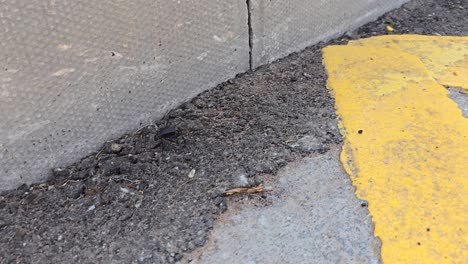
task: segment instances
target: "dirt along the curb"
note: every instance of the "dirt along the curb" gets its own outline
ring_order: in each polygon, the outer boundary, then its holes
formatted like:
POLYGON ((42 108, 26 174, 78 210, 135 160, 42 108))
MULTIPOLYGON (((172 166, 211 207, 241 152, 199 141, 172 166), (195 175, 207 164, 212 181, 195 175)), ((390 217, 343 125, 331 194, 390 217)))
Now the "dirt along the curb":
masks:
POLYGON ((151 263, 169 263, 182 259, 183 253, 203 245, 216 217, 226 209, 225 197, 221 193, 226 189, 245 186, 254 186, 262 182, 262 174, 272 174, 289 162, 313 152, 326 152, 331 144, 339 144, 341 140, 336 124, 332 99, 325 89, 325 74, 321 64, 320 50, 316 48, 239 77, 202 94, 193 100, 170 112, 164 120, 104 145, 101 152, 92 154, 70 168, 56 169, 55 178, 49 182, 29 187, 25 186, 2 195, 0 206, 1 213, 0 257, 6 262, 65 263, 69 262, 92 263, 101 262, 124 263, 138 262, 151 263), (171 127, 177 130, 175 135, 162 138, 158 130, 163 127, 171 127), (314 137, 315 144, 301 145, 301 137, 314 137))
MULTIPOLYGON (((271 176, 288 163, 314 153, 324 153, 341 142, 333 106, 333 100, 326 90, 326 75, 322 65, 321 48, 326 44, 319 44, 226 82, 172 111, 162 120, 105 144, 99 152, 90 155, 71 167, 55 169, 54 178, 45 183, 26 186, 2 193, 0 197, 0 263, 171 263, 180 260, 183 256, 206 242, 208 233, 217 217, 226 210, 226 199, 221 193, 228 188, 259 185, 266 176, 271 176), (176 128, 176 133, 159 133, 162 127, 176 128)), ((444 0, 411 1, 410 3, 357 30, 330 43, 345 43, 350 39, 385 34, 396 34, 467 35, 467 1, 444 0), (396 30, 388 32, 385 25, 390 25, 396 30)), ((268 194, 251 195, 268 201, 268 194)))

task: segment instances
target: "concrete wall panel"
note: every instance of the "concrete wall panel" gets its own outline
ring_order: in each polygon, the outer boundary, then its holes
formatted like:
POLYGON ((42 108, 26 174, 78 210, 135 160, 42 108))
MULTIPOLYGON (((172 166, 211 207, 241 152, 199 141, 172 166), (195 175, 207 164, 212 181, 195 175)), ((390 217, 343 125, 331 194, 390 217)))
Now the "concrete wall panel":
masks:
POLYGON ((71 0, 53 1, 31 0, 0 0, 0 190, 12 188, 22 183, 30 183, 44 180, 49 174, 51 168, 68 164, 96 149, 106 140, 136 128, 142 124, 159 117, 169 109, 203 91, 249 69, 249 49, 247 20, 247 9, 245 0, 181 0, 177 1, 161 0, 120 1, 108 0, 71 0))
POLYGON ((252 66, 256 67, 268 63, 292 53, 303 49, 320 41, 324 41, 340 35, 349 30, 354 29, 401 5, 409 0, 285 0, 250 0, 250 6, 252 35, 252 66))
POLYGON ((136 1, 114 0, 46 0, 0 0, 0 190, 13 188, 22 183, 40 182, 50 175, 50 168, 67 165, 97 149, 104 141, 118 136, 160 117, 168 110, 199 93, 249 69, 249 58, 252 67, 256 67, 302 49, 319 41, 328 39, 371 20, 406 1, 402 0, 222 0, 141 0, 136 1))

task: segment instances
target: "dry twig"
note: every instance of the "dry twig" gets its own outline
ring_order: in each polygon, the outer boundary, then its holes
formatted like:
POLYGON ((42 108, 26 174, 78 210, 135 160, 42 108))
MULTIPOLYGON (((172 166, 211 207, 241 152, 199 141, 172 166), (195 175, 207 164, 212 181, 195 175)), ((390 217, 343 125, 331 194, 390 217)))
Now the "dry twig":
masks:
POLYGON ((255 187, 240 188, 236 188, 228 190, 227 189, 224 193, 225 196, 230 196, 237 193, 256 193, 268 191, 270 190, 264 188, 263 184, 261 184, 255 187))

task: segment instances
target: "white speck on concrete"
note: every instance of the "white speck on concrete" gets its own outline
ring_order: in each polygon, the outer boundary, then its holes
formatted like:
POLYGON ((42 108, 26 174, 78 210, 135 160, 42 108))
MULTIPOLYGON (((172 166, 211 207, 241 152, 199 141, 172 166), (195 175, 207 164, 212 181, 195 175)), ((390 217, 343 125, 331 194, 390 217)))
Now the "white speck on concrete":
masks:
POLYGON ((63 50, 64 51, 69 49, 73 46, 71 44, 67 44, 63 43, 62 44, 58 44, 57 47, 59 50, 63 50))
POLYGON ((76 70, 73 68, 64 68, 60 69, 53 73, 53 77, 54 76, 58 77, 67 75, 74 72, 76 70))
POLYGON ((197 58, 198 60, 202 60, 207 57, 208 53, 206 52, 204 52, 200 54, 197 58))
POLYGON ((213 37, 215 41, 220 42, 226 42, 226 39, 218 36, 216 35, 213 36, 213 37))

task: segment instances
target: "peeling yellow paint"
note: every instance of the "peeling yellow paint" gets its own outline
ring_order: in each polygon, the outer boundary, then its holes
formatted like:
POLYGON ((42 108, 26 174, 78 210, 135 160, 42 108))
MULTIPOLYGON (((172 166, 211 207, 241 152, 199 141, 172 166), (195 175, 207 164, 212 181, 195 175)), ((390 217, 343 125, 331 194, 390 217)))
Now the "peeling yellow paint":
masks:
POLYGON ((418 56, 432 74, 432 75, 440 84, 468 89, 468 37, 438 36, 404 35, 388 35, 356 40, 349 43, 352 46, 365 46, 389 48, 396 51, 401 51, 418 56))
MULTIPOLYGON (((420 57, 401 51, 408 48, 400 48, 390 43, 388 48, 380 42, 387 40, 383 37, 365 40, 366 48, 357 45, 345 46, 330 46, 324 49, 324 63, 329 76, 328 85, 335 97, 336 106, 345 138, 341 159, 346 170, 351 176, 358 197, 369 201, 369 209, 375 224, 375 233, 382 241, 382 258, 384 263, 465 263, 468 258, 468 236, 466 232, 468 217, 468 191, 467 187, 468 165, 468 119, 464 118, 460 109, 447 95, 447 90, 432 78, 436 72, 440 81, 443 77, 437 69, 444 68, 434 63, 422 64, 420 57)), ((413 49, 404 50, 414 54, 440 54, 435 50, 419 51, 415 43, 413 49)), ((449 55, 451 62, 456 62, 459 55, 449 55)), ((432 49, 439 49, 436 44, 432 49)))

